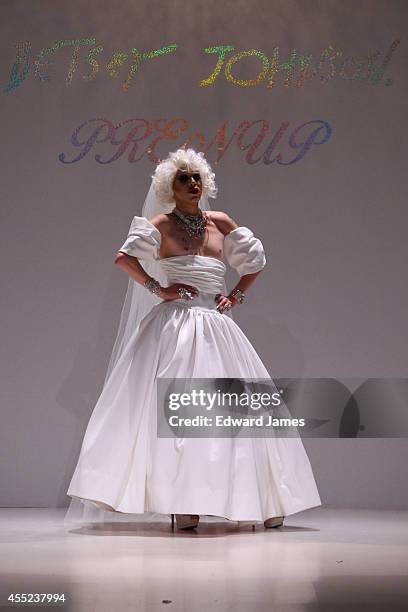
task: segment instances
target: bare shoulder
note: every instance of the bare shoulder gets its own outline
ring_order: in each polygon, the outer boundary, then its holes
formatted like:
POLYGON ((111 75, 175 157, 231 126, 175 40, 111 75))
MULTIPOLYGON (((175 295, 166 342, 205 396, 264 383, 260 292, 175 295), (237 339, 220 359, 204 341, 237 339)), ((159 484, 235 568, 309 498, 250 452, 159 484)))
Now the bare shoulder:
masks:
POLYGON ((225 212, 221 211, 209 211, 208 214, 209 218, 213 221, 219 230, 225 235, 226 235, 239 226, 233 218, 225 212))
POLYGON ((158 230, 162 232, 168 227, 170 222, 167 214, 163 213, 159 213, 155 215, 148 221, 158 229, 158 230))

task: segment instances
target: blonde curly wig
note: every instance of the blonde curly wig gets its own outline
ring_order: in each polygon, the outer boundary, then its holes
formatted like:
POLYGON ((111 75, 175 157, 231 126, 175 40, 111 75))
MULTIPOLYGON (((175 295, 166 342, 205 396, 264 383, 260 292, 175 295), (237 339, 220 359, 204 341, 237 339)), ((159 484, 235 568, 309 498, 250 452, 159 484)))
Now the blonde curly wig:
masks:
POLYGON ((196 171, 200 173, 202 184, 202 193, 207 195, 210 198, 216 198, 218 189, 214 180, 215 176, 209 164, 205 158, 203 152, 197 152, 191 148, 186 149, 180 148, 174 152, 170 152, 167 158, 159 162, 153 175, 151 176, 156 195, 161 204, 174 203, 173 182, 178 169, 192 172, 196 171))

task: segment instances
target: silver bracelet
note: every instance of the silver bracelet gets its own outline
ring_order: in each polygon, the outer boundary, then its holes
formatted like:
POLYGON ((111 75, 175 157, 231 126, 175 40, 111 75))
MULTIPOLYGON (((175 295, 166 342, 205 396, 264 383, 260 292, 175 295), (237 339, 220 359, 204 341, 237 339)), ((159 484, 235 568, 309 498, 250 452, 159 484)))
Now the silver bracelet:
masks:
POLYGON ((150 292, 159 296, 162 288, 159 282, 155 279, 151 277, 150 277, 143 283, 144 287, 148 289, 150 292))
POLYGON ((234 297, 239 303, 240 304, 242 304, 245 298, 245 293, 239 289, 237 288, 230 293, 230 297, 234 297))

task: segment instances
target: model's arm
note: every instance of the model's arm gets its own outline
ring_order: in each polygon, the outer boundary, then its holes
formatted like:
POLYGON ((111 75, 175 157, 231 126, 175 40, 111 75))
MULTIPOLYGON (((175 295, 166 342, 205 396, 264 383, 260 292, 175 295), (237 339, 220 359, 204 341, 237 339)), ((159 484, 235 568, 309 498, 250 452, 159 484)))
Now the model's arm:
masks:
MULTIPOLYGON (((261 270, 257 272, 244 275, 240 278, 238 282, 235 286, 231 291, 230 294, 236 288, 240 290, 244 293, 245 293, 248 288, 252 285, 257 277, 262 271, 263 270, 261 270)), ((238 303, 238 302, 233 296, 232 298, 228 298, 235 302, 233 303, 238 303)))
POLYGON ((122 269, 138 283, 142 284, 150 277, 143 268, 138 259, 135 257, 119 251, 116 255, 114 263, 122 269))
MULTIPOLYGON (((114 263, 122 269, 137 282, 143 284, 147 279, 152 278, 143 268, 138 259, 135 257, 119 251, 115 258, 114 263)), ((174 283, 166 287, 161 287, 161 289, 158 297, 165 301, 177 299, 180 297, 178 291, 182 286, 189 291, 195 298, 199 293, 196 287, 185 283, 174 283)))
MULTIPOLYGON (((132 278, 138 283, 142 284, 151 277, 144 269, 135 255, 130 255, 125 252, 118 251, 115 258, 114 263, 122 269, 132 278)), ((161 232, 160 226, 163 221, 164 215, 158 214, 148 221, 153 225, 161 232)))
MULTIPOLYGON (((217 308, 222 311, 228 304, 234 305, 238 303, 238 300, 234 297, 230 297, 230 294, 236 289, 238 289, 245 293, 254 282, 257 277, 263 270, 257 272, 243 275, 227 296, 220 296, 217 303, 217 308)), ((220 211, 212 212, 212 218, 220 231, 225 235, 240 226, 226 213, 220 211)))

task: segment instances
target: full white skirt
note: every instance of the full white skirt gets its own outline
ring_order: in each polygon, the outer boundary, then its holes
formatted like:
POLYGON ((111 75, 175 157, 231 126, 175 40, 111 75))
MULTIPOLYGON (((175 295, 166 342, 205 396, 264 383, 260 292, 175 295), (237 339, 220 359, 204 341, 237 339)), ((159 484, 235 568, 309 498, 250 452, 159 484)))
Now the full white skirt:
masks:
POLYGON ((246 336, 232 318, 215 311, 213 295, 201 293, 201 306, 192 307, 180 301, 163 302, 155 306, 144 319, 107 381, 90 418, 83 441, 78 462, 67 493, 71 498, 71 516, 77 515, 77 505, 91 506, 144 517, 175 513, 209 515, 236 521, 241 520, 261 521, 274 516, 285 516, 322 504, 309 460, 300 438, 241 438, 158 438, 156 431, 156 378, 270 378, 269 373, 246 336))

